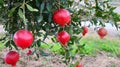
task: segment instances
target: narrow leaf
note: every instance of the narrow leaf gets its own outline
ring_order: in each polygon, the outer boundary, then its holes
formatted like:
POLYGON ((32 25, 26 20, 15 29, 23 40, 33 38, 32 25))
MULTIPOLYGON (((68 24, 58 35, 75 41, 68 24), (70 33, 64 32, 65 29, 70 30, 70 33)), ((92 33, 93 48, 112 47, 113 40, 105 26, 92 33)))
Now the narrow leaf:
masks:
POLYGON ((43 16, 41 15, 37 17, 37 22, 41 22, 43 20, 43 16))
POLYGON ((26 19, 24 14, 22 10, 20 9, 19 8, 18 15, 21 16, 19 17, 23 19, 24 22, 26 19))
POLYGON ((40 50, 40 55, 45 56, 49 56, 49 54, 44 52, 43 50, 40 50))
POLYGON ((9 11, 8 16, 9 17, 13 16, 13 14, 16 8, 13 8, 9 11))
POLYGON ((27 4, 28 5, 26 5, 29 11, 39 12, 38 11, 38 9, 36 9, 31 6, 27 4))
POLYGON ((44 2, 43 2, 40 7, 40 11, 42 14, 42 10, 43 11, 45 6, 44 2))

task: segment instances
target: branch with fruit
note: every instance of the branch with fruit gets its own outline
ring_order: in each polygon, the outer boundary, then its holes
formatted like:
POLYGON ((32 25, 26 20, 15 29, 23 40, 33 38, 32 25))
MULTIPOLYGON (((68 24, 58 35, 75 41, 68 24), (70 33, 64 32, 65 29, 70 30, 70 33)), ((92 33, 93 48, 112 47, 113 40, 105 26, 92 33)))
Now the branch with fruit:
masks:
POLYGON ((61 55, 63 55, 65 59, 65 63, 70 65, 72 67, 82 67, 82 64, 77 62, 74 64, 71 63, 71 57, 72 57, 79 53, 79 49, 83 48, 86 45, 81 45, 80 40, 82 38, 89 32, 89 26, 81 26, 82 22, 88 21, 92 23, 94 25, 99 25, 99 28, 97 32, 101 39, 102 38, 103 39, 107 34, 107 30, 103 27, 105 27, 105 23, 110 22, 116 26, 116 28, 120 28, 119 27, 117 24, 118 21, 120 21, 120 15, 114 12, 115 7, 110 6, 108 1, 104 1, 100 2, 97 0, 92 1, 86 0, 80 0, 77 2, 76 2, 73 0, 5 0, 7 1, 1 0, 0 3, 0 13, 1 11, 0 17, 5 21, 2 21, 6 32, 5 36, 0 39, 4 44, 5 46, 10 48, 10 52, 5 56, 4 60, 7 64, 11 64, 14 67, 15 67, 17 62, 19 59, 19 50, 24 50, 28 48, 30 49, 33 48, 34 50, 35 51, 30 51, 26 54, 29 55, 33 52, 34 55, 34 53, 39 57, 41 50, 41 42, 45 43, 44 42, 48 35, 49 36, 54 36, 50 39, 54 39, 56 40, 60 43, 63 48, 62 50, 65 52, 61 55), (75 49, 75 55, 71 55, 72 48, 73 49, 75 49), (76 49, 71 45, 76 44, 77 48, 76 49), (18 52, 12 51, 14 49, 18 50, 18 52), (79 5, 82 3, 82 6, 79 5), (79 34, 82 34, 80 37, 79 34), (39 52, 36 51, 39 50, 39 52))

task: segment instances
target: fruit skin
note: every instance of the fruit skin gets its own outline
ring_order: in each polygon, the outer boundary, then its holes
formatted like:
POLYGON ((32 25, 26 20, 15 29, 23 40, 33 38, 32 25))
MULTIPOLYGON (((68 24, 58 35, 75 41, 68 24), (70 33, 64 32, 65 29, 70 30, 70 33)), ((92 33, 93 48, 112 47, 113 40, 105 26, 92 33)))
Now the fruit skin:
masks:
POLYGON ((82 35, 85 36, 88 32, 88 27, 84 26, 86 27, 83 27, 83 30, 82 35))
POLYGON ((67 44, 70 39, 70 35, 65 31, 62 31, 57 34, 57 39, 62 45, 63 46, 67 46, 67 44))
POLYGON ((68 23, 71 21, 71 16, 68 10, 64 9, 58 9, 60 10, 56 10, 53 14, 53 21, 57 24, 58 24, 63 27, 68 23))
POLYGON ((18 53, 15 51, 11 51, 9 52, 8 52, 6 56, 4 58, 5 63, 10 64, 13 66, 16 66, 16 64, 19 59, 19 53, 18 53))
POLYGON ((82 64, 83 63, 79 63, 76 67, 83 67, 82 64))
POLYGON ((104 28, 100 28, 97 32, 100 37, 103 38, 107 35, 107 30, 104 28))
POLYGON ((14 35, 13 39, 15 43, 17 46, 22 48, 23 49, 30 47, 32 44, 34 39, 33 35, 30 31, 26 30, 21 30, 17 31, 14 35))

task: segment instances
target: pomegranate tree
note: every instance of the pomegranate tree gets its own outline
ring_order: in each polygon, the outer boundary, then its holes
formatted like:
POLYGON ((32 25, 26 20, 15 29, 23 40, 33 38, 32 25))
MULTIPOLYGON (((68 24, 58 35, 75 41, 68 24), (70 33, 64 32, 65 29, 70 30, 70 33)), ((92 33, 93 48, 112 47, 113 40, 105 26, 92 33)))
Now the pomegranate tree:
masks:
POLYGON ((19 53, 18 53, 15 51, 12 51, 8 52, 6 56, 4 58, 5 63, 8 64, 12 65, 12 67, 16 67, 16 64, 19 59, 19 53))
MULTIPOLYGON (((66 46, 67 50, 62 50, 65 51, 61 54, 64 55, 66 54, 65 61, 67 62, 66 65, 70 64, 69 62, 72 56, 71 50, 77 49, 75 50, 75 54, 80 53, 79 50, 83 47, 79 46, 80 45, 81 45, 80 39, 83 37, 77 36, 77 35, 81 34, 81 32, 84 37, 88 31, 88 28, 86 27, 85 26, 82 33, 81 29, 82 31, 82 22, 90 21, 92 24, 97 25, 98 25, 99 22, 101 27, 101 25, 106 26, 100 21, 113 21, 115 26, 118 27, 116 23, 116 22, 120 21, 120 17, 119 14, 115 13, 114 10, 115 8, 111 6, 108 3, 110 2, 106 1, 100 1, 96 0, 91 2, 88 2, 91 0, 85 0, 87 1, 81 0, 77 0, 79 1, 78 3, 74 0, 0 0, 0 21, 1 23, 1 18, 3 19, 3 23, 5 31, 6 31, 5 36, 1 39, 5 46, 10 48, 16 48, 16 50, 21 50, 18 48, 18 49, 15 47, 20 47, 20 48, 25 49, 29 47, 36 51, 33 52, 37 55, 38 59, 40 54, 41 56, 42 52, 43 54, 42 49, 37 49, 35 48, 40 48, 43 41, 43 43, 45 43, 47 36, 54 36, 58 33, 56 37, 56 39, 60 42, 62 46, 66 46), (77 48, 76 48, 73 46, 72 45, 74 44, 79 44, 75 46, 79 47, 77 48), (96 5, 92 5, 93 2, 96 5), (82 4, 84 3, 85 5, 82 4), (26 29, 28 30, 23 30, 26 29), (60 30, 65 30, 63 31, 60 30), (57 31, 62 31, 60 32, 57 31)), ((99 30, 98 33, 100 36, 102 38, 107 35, 107 33, 104 28, 103 30, 99 30)), ((54 38, 50 38, 53 39, 53 43, 54 41, 55 43, 54 38)), ((30 51, 27 53, 29 54, 32 52, 30 51)))

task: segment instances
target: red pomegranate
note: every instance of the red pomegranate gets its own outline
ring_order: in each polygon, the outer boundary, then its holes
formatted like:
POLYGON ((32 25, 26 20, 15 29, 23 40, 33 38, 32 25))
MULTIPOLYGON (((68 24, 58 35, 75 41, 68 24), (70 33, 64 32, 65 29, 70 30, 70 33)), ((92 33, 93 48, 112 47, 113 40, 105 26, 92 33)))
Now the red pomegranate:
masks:
POLYGON ((71 18, 71 16, 68 10, 64 9, 58 9, 60 10, 56 10, 53 14, 53 21, 57 24, 58 24, 63 27, 68 23, 70 22, 71 18))
POLYGON ((88 32, 88 27, 84 26, 86 27, 83 27, 83 30, 82 35, 85 36, 88 32))
POLYGON ((68 41, 70 40, 70 35, 65 31, 61 31, 63 32, 59 32, 57 35, 57 39, 62 45, 63 46, 67 46, 68 41))
POLYGON ((15 43, 17 46, 22 48, 23 49, 30 47, 32 44, 34 39, 33 35, 30 31, 26 30, 21 30, 17 31, 14 35, 13 39, 15 43))
POLYGON ((100 37, 103 38, 107 35, 107 30, 104 28, 100 28, 97 32, 100 37))
POLYGON ((16 67, 16 64, 19 59, 19 54, 15 51, 11 51, 7 53, 7 54, 4 58, 5 63, 12 65, 12 67, 16 67))
POLYGON ((80 63, 75 67, 82 67, 82 63, 80 63))

